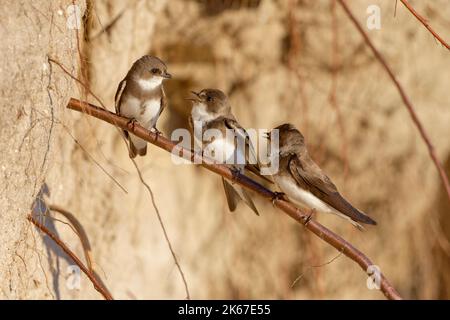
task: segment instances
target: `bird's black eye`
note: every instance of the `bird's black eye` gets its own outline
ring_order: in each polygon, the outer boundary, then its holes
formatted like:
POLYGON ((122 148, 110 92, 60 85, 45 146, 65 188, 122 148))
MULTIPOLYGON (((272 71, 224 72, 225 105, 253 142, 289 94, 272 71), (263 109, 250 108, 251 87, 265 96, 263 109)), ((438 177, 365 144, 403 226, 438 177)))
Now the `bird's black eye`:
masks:
POLYGON ((209 102, 213 101, 213 98, 209 96, 207 96, 206 101, 209 102))
POLYGON ((154 75, 155 74, 159 73, 159 70, 156 68, 152 68, 154 69, 151 69, 151 71, 154 75))

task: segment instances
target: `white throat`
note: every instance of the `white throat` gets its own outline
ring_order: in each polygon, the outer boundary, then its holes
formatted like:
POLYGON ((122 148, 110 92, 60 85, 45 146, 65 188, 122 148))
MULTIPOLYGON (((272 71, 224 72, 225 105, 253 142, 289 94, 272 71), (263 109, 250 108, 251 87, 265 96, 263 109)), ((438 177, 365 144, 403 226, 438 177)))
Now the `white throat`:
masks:
POLYGON ((136 80, 138 84, 142 90, 149 91, 153 90, 159 86, 160 86, 164 78, 156 76, 149 79, 138 79, 136 80))
POLYGON ((217 115, 214 114, 207 111, 206 105, 203 103, 195 103, 193 107, 191 112, 192 118, 195 121, 208 122, 213 120, 217 118, 217 115))

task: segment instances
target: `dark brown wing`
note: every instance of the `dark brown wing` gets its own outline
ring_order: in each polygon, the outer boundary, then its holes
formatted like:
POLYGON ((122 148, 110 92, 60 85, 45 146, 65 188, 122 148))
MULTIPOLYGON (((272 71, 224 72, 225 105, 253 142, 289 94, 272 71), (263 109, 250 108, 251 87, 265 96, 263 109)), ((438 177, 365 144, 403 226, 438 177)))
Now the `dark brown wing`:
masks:
POLYGON ((237 193, 229 183, 222 177, 222 181, 225 193, 228 206, 230 211, 233 212, 234 212, 237 206, 237 204, 240 199, 239 195, 237 193))
POLYGON ((260 174, 260 167, 258 162, 256 153, 255 149, 252 144, 251 140, 246 130, 235 120, 231 118, 228 118, 224 120, 226 128, 234 130, 234 131, 241 139, 245 140, 246 145, 246 149, 249 151, 246 155, 246 164, 245 168, 250 171, 257 176, 271 183, 274 183, 270 179, 260 174))
MULTIPOLYGON (((126 78, 120 82, 116 91, 115 98, 115 107, 116 113, 120 115, 120 110, 121 100, 122 94, 125 89, 126 85, 126 78)), ((125 130, 123 130, 123 133, 126 138, 128 138, 128 132, 125 130)))
MULTIPOLYGON (((201 143, 201 137, 196 136, 196 134, 194 126, 194 121, 192 117, 192 115, 191 114, 188 118, 188 121, 189 127, 191 131, 191 146, 194 146, 194 151, 196 147, 201 148, 202 144, 201 143)), ((200 134, 202 134, 201 132, 200 134)))
POLYGON ((189 116, 188 118, 189 128, 190 128, 193 133, 194 131, 194 127, 193 120, 192 116, 189 116))
POLYGON ((242 187, 238 185, 233 186, 229 183, 222 177, 222 180, 229 209, 231 212, 235 211, 237 205, 240 200, 243 200, 248 207, 257 215, 260 215, 253 201, 247 191, 242 187))
POLYGON ((251 160, 252 163, 256 163, 257 161, 256 153, 249 136, 247 132, 236 120, 227 118, 224 120, 225 126, 229 129, 235 130, 234 131, 238 137, 244 140, 246 145, 246 149, 250 151, 246 155, 246 162, 248 162, 251 160))
POLYGON ((115 100, 114 98, 115 104, 115 109, 117 114, 120 114, 120 109, 121 97, 124 90, 126 86, 126 79, 123 79, 119 84, 115 94, 115 100))
POLYGON ((160 108, 158 116, 158 118, 166 107, 167 107, 168 103, 165 93, 165 92, 162 86, 161 87, 161 99, 160 108))
POLYGON ((346 200, 342 197, 333 183, 311 159, 307 159, 303 160, 296 155, 293 155, 290 160, 288 166, 291 174, 298 184, 303 188, 311 192, 312 194, 340 212, 350 217, 352 220, 368 224, 376 225, 376 222, 366 215, 355 208, 346 200))

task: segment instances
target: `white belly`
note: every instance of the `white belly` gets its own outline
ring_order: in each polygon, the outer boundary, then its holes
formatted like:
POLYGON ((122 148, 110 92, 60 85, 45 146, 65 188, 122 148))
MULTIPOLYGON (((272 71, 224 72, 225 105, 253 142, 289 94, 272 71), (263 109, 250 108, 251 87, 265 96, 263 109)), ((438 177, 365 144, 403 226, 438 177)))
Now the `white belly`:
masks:
POLYGON ((197 148, 201 150, 203 147, 203 138, 202 136, 204 122, 196 120, 193 118, 192 117, 193 125, 193 133, 195 148, 197 148))
POLYGON ((279 187, 291 200, 297 204, 313 209, 323 212, 328 213, 335 213, 335 210, 329 206, 324 202, 315 196, 310 192, 301 188, 296 184, 295 180, 289 177, 283 176, 275 176, 274 179, 276 183, 279 187))
POLYGON ((123 116, 130 118, 135 118, 139 123, 141 125, 148 129, 149 129, 155 125, 160 111, 161 105, 160 99, 151 99, 146 101, 142 101, 134 97, 130 97, 124 101, 120 107, 120 111, 123 116))
POLYGON ((296 204, 301 206, 305 206, 311 209, 315 209, 318 211, 325 213, 330 213, 335 214, 347 220, 356 227, 361 230, 365 229, 357 222, 353 220, 348 216, 340 212, 327 204, 315 196, 310 192, 299 187, 293 178, 284 176, 274 176, 274 181, 279 187, 288 197, 292 201, 296 204))
POLYGON ((203 103, 195 103, 193 107, 191 112, 192 118, 194 122, 197 121, 206 122, 214 120, 217 116, 212 113, 208 112, 207 109, 206 105, 203 103))
POLYGON ((229 141, 225 138, 214 139, 214 141, 208 144, 204 145, 203 154, 219 163, 236 164, 234 163, 235 153, 235 145, 231 138, 229 141))
POLYGON ((141 120, 137 119, 140 121, 142 120, 142 124, 143 123, 149 124, 148 125, 147 129, 155 126, 160 112, 161 104, 161 99, 157 98, 159 99, 155 99, 147 100, 144 104, 144 110, 140 117, 141 120))

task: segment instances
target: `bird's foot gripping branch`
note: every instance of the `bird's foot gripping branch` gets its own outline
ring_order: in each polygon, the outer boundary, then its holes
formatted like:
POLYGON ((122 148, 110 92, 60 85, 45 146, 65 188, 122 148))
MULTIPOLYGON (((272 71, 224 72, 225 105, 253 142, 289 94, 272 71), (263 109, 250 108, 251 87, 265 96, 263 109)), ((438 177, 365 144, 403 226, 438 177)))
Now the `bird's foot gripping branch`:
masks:
MULTIPOLYGON (((340 252, 341 252, 355 262, 373 279, 377 286, 388 299, 401 299, 400 295, 380 271, 374 272, 374 263, 363 253, 341 237, 314 220, 308 219, 309 213, 304 212, 285 199, 246 176, 234 171, 225 165, 211 163, 210 161, 202 161, 200 154, 187 149, 177 150, 177 153, 188 161, 195 161, 207 169, 251 191, 271 202, 284 213, 288 215, 307 229, 340 252)), ((153 132, 146 129, 137 124, 132 127, 128 127, 129 119, 123 117, 91 104, 72 98, 69 102, 67 108, 92 116, 109 123, 123 130, 127 130, 134 135, 156 146, 171 153, 177 145, 175 143, 153 132)))

